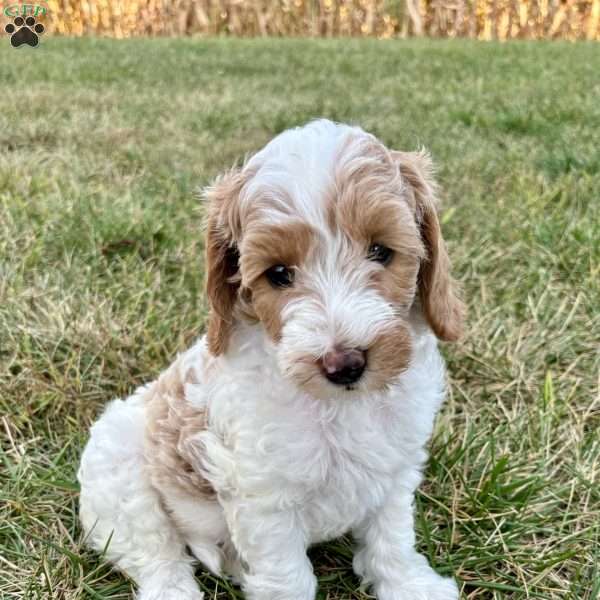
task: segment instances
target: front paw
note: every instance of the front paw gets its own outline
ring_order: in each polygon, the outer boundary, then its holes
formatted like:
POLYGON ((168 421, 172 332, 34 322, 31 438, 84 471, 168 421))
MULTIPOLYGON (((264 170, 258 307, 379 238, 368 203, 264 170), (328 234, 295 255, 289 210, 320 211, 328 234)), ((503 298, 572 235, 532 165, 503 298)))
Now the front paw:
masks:
POLYGON ((273 576, 257 574, 245 574, 243 584, 246 600, 314 600, 316 595, 317 581, 312 572, 302 572, 300 569, 298 572, 291 574, 283 579, 279 576, 273 576))
POLYGON ((405 577, 398 580, 394 583, 383 582, 377 585, 376 584, 377 600, 458 600, 459 594, 457 585, 453 579, 440 576, 433 569, 429 568, 412 573, 407 573, 405 577))
POLYGON ((199 589, 183 588, 178 586, 167 589, 150 589, 141 589, 136 597, 135 595, 136 600, 204 600, 204 594, 199 589))

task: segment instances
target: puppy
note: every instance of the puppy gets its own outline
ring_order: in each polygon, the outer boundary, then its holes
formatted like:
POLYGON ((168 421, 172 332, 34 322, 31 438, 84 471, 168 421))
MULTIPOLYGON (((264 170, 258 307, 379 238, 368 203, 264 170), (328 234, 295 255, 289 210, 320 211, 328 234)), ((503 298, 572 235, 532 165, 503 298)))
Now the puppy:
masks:
POLYGON ((413 500, 427 458, 426 445, 445 392, 444 366, 435 339, 455 341, 460 335, 463 308, 455 290, 435 208, 435 187, 427 154, 392 151, 359 128, 321 120, 280 134, 242 166, 223 175, 206 191, 208 219, 206 238, 207 294, 211 309, 206 334, 154 381, 125 400, 113 400, 93 427, 79 467, 81 521, 88 541, 138 583, 140 600, 199 600, 203 597, 193 576, 195 558, 213 573, 230 575, 240 582, 248 600, 314 600, 317 584, 307 553, 308 546, 351 532, 358 545, 352 567, 379 600, 452 600, 458 598, 457 584, 436 574, 414 547, 413 500))

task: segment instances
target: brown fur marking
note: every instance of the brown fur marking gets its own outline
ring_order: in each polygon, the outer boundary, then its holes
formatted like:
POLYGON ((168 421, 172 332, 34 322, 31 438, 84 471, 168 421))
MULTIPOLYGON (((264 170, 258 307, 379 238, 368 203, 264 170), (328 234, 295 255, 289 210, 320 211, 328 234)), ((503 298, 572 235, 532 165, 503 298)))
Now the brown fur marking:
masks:
POLYGON ((252 310, 256 318, 261 321, 272 340, 279 341, 282 327, 281 312, 289 301, 303 293, 298 281, 290 288, 277 289, 272 286, 264 273, 271 266, 281 264, 296 270, 307 261, 316 242, 316 234, 311 226, 301 221, 291 222, 284 224, 271 226, 267 231, 264 227, 250 227, 244 239, 244 248, 241 268, 244 290, 252 306, 252 310))
POLYGON ((206 293, 210 307, 210 313, 207 328, 208 347, 214 355, 222 354, 226 350, 233 323, 233 313, 240 282, 232 281, 238 269, 238 257, 236 243, 240 235, 241 226, 238 208, 238 198, 246 179, 241 170, 234 169, 217 179, 214 185, 207 191, 208 211, 206 233, 206 293))
POLYGON ((197 457, 191 445, 191 441, 196 434, 207 428, 207 413, 194 407, 185 398, 184 387, 186 383, 197 383, 192 372, 182 373, 182 358, 178 358, 146 392, 146 428, 145 451, 149 474, 153 485, 158 489, 167 489, 171 491, 196 496, 200 495, 206 498, 213 498, 215 493, 211 485, 192 465, 197 461, 197 457))

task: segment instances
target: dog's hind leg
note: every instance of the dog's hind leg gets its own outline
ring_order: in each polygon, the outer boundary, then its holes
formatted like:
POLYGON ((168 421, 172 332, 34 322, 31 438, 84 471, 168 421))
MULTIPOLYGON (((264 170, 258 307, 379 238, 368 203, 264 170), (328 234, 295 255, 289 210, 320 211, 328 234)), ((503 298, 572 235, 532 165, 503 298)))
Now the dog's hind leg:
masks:
POLYGON ((149 480, 144 461, 144 439, 145 417, 143 389, 125 401, 114 400, 92 428, 90 439, 84 451, 78 476, 81 485, 80 516, 88 543, 98 550, 106 552, 106 557, 135 581, 139 587, 138 600, 201 600, 203 596, 194 580, 192 561, 176 527, 162 506, 161 499, 149 480))

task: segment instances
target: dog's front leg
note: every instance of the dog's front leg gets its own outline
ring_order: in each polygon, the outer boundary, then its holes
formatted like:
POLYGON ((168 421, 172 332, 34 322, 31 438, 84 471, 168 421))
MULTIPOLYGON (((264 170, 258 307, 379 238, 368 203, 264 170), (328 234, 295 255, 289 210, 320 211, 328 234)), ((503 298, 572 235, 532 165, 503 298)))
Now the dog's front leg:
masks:
POLYGON ((306 536, 298 517, 293 511, 281 511, 266 508, 254 502, 240 501, 224 507, 233 542, 244 566, 242 584, 247 600, 314 600, 316 592, 316 579, 306 552, 307 546, 306 536))
POLYGON ((440 576, 430 567, 427 560, 415 550, 415 541, 413 511, 413 491, 412 486, 405 487, 406 479, 402 480, 392 491, 381 509, 375 513, 357 528, 353 532, 360 545, 354 559, 354 570, 375 593, 378 600, 455 600, 459 597, 456 583, 451 579, 440 576))

